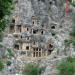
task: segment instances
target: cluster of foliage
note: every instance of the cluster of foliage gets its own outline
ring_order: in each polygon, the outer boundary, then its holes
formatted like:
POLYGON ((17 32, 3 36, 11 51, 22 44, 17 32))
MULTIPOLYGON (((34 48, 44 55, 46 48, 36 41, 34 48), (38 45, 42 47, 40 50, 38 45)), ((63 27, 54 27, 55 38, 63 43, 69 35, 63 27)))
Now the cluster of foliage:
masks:
POLYGON ((75 37, 71 37, 71 41, 74 46, 75 44, 75 37))
POLYGON ((7 56, 10 58, 14 56, 14 54, 13 50, 8 48, 7 51, 7 56))
POLYGON ((4 67, 4 64, 2 60, 0 58, 0 71, 2 71, 4 67))
POLYGON ((11 61, 7 61, 7 66, 10 66, 11 65, 11 61))
POLYGON ((67 57, 67 58, 62 60, 57 66, 58 71, 58 75, 75 75, 75 58, 73 57, 67 57))
MULTIPOLYGON (((70 38, 71 41, 75 45, 75 22, 74 22, 74 25, 72 26, 72 31, 70 33, 71 38, 70 38)), ((75 20, 74 18, 73 20, 75 20)), ((75 14, 74 14, 75 15, 75 14)), ((75 17, 75 16, 74 17, 75 17)))
POLYGON ((73 29, 71 33, 70 34, 70 35, 75 37, 75 25, 73 25, 73 29))
MULTIPOLYGON (((74 7, 71 13, 71 15, 73 22, 72 20, 73 24, 72 27, 72 31, 70 33, 71 39, 70 39, 73 44, 75 44, 75 10, 74 12, 75 7, 74 7)), ((75 5, 75 0, 74 3, 75 5)))
POLYGON ((69 46, 70 44, 71 42, 72 44, 71 40, 66 40, 68 39, 64 40, 64 42, 65 46, 69 46))
POLYGON ((0 42, 2 42, 4 36, 2 32, 0 34, 0 42))
POLYGON ((5 28, 8 20, 5 19, 5 16, 10 14, 12 9, 13 8, 12 3, 13 0, 0 0, 0 32, 2 32, 5 28))
POLYGON ((72 0, 71 5, 75 7, 75 1, 73 0, 72 0))
POLYGON ((12 1, 14 0, 0 0, 0 20, 4 18, 5 15, 9 15, 11 11, 12 7, 12 1))
POLYGON ((23 75, 40 75, 44 72, 45 68, 46 67, 41 67, 37 64, 29 64, 25 65, 23 72, 23 75))
POLYGON ((1 43, 0 46, 0 48, 3 48, 4 47, 1 43))

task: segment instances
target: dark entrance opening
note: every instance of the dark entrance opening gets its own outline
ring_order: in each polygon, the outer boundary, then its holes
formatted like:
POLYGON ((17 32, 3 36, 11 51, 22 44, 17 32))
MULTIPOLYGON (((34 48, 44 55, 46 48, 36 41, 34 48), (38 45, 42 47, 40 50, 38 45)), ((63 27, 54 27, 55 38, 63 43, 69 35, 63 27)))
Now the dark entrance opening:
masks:
POLYGON ((53 45, 51 44, 49 44, 48 49, 48 55, 50 55, 52 53, 53 49, 53 45))

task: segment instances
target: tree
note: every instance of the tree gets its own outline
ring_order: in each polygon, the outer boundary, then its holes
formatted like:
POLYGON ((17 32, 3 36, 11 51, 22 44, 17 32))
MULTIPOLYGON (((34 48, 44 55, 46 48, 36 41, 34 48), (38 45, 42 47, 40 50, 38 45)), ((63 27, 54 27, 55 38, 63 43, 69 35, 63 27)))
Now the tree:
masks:
POLYGON ((2 60, 0 58, 0 71, 2 71, 4 67, 4 64, 2 60))
POLYGON ((41 67, 37 64, 29 64, 25 65, 23 72, 23 75, 41 75, 41 74, 45 69, 45 67, 41 67))
POLYGON ((69 57, 65 59, 64 59, 59 63, 57 67, 58 71, 58 75, 75 75, 75 58, 73 57, 69 57))
POLYGON ((12 8, 13 8, 12 3, 13 0, 0 0, 0 32, 2 32, 5 28, 7 24, 8 20, 4 17, 7 15, 10 15, 12 8))

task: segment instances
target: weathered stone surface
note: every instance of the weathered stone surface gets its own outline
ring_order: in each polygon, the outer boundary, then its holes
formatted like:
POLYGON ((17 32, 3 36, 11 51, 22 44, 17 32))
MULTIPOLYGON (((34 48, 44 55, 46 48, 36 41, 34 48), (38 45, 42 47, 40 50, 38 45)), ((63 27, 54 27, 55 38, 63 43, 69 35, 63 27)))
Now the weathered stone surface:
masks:
MULTIPOLYGON (((15 12, 13 14, 14 16, 19 17, 18 22, 16 22, 16 25, 26 25, 24 24, 32 25, 31 19, 32 21, 31 17, 34 16, 39 17, 37 18, 41 21, 40 22, 36 28, 38 28, 42 25, 44 24, 49 31, 48 33, 46 32, 44 36, 44 38, 42 37, 41 39, 40 36, 38 37, 33 37, 34 40, 39 41, 39 44, 41 40, 42 38, 44 42, 45 41, 46 42, 42 43, 42 45, 40 44, 39 45, 43 47, 44 47, 44 43, 50 42, 49 41, 50 38, 51 40, 51 41, 54 46, 54 51, 45 59, 43 59, 39 62, 38 63, 40 63, 40 65, 42 65, 46 66, 46 70, 45 71, 42 75, 56 75, 57 71, 55 65, 56 67, 56 65, 61 59, 67 57, 64 54, 65 44, 64 46, 64 41, 65 39, 69 39, 69 32, 71 31, 73 22, 72 20, 74 19, 73 15, 72 18, 70 14, 68 15, 65 13, 63 4, 63 0, 18 0, 18 2, 15 7, 16 7, 15 10, 15 12), (51 27, 52 25, 55 26, 55 29, 52 29, 51 27), (52 33, 56 33, 55 34, 53 37, 52 33)), ((14 38, 6 37, 3 42, 6 47, 12 47, 14 43, 14 38)), ((68 48, 66 48, 70 50, 67 51, 67 55, 75 55, 75 52, 73 47, 71 46, 73 45, 70 45, 70 49, 68 48)), ((24 61, 24 63, 23 62, 22 60, 22 64, 23 64, 28 63, 33 62, 35 61, 33 61, 27 62, 29 61, 24 61)), ((75 7, 71 9, 73 9, 73 13, 72 11, 73 14, 75 11, 75 7)), ((28 34, 25 34, 21 37, 24 37, 28 34)), ((36 64, 38 60, 35 62, 36 64)))
POLYGON ((10 34, 6 37, 4 37, 3 42, 4 46, 7 48, 12 48, 14 44, 15 40, 13 36, 13 35, 10 34))

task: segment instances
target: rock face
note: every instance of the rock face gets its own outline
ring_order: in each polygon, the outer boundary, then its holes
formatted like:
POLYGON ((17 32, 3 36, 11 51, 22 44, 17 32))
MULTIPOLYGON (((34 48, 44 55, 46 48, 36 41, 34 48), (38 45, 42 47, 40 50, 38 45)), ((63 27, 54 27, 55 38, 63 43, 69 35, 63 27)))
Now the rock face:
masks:
MULTIPOLYGON (((23 25, 21 24, 25 25, 26 24, 31 25, 32 21, 31 22, 31 17, 34 16, 39 17, 37 18, 41 21, 38 22, 38 27, 40 24, 40 26, 44 24, 45 24, 47 28, 50 27, 52 28, 49 29, 51 36, 46 36, 48 35, 44 36, 48 39, 48 37, 51 38, 52 41, 54 46, 54 50, 50 56, 48 57, 47 58, 47 59, 41 61, 40 64, 42 65, 46 65, 46 69, 44 74, 42 75, 55 75, 56 73, 55 65, 64 57, 64 48, 65 50, 64 40, 69 39, 69 33, 71 30, 72 26, 73 22, 72 24, 72 19, 69 13, 69 15, 68 15, 65 13, 64 8, 64 1, 62 0, 14 0, 15 4, 16 2, 15 8, 15 12, 13 14, 14 18, 15 16, 19 18, 18 19, 17 21, 19 21, 15 23, 17 24, 18 22, 18 25, 23 25)), ((14 42, 10 41, 12 47, 13 43, 14 42)), ((68 56, 70 54, 68 54, 69 52, 67 51, 68 56)), ((9 40, 7 37, 6 40, 8 39, 9 40)), ((10 46, 9 43, 8 45, 10 46)), ((73 12, 75 12, 74 10, 73 12)), ((72 52, 73 54, 73 51, 72 52)))
POLYGON ((14 44, 15 40, 13 36, 10 34, 8 36, 3 38, 3 43, 6 48, 12 48, 14 44))
POLYGON ((57 19, 61 18, 61 15, 62 17, 64 13, 63 12, 63 8, 61 8, 62 6, 62 2, 57 0, 53 1, 54 0, 18 0, 16 6, 14 15, 21 17, 20 18, 20 20, 21 22, 26 24, 27 22, 29 24, 31 21, 31 17, 35 15, 35 16, 39 17, 39 18, 41 21, 41 23, 45 20, 43 19, 48 20, 44 17, 47 17, 49 20, 51 17, 49 16, 52 16, 52 18, 54 21, 59 20, 57 19), (60 5, 61 3, 61 7, 60 5))

